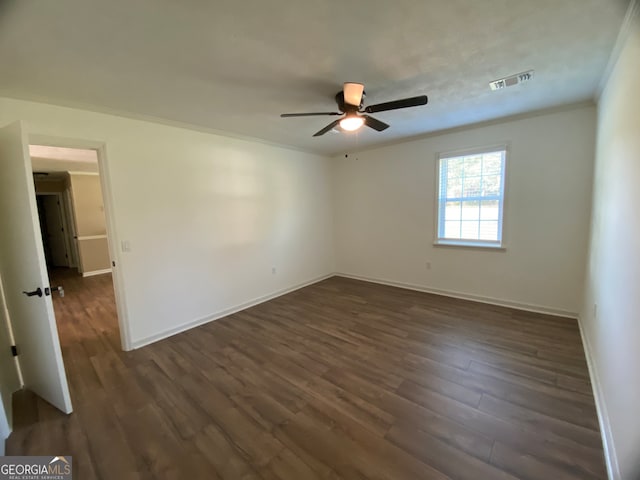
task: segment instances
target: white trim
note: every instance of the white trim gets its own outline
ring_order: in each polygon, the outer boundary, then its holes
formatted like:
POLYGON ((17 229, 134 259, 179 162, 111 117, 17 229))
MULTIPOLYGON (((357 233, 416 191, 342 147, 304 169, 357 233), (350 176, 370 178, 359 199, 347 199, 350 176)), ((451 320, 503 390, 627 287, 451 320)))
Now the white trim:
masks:
POLYGON ((91 271, 82 273, 82 277, 86 277, 104 274, 111 273, 112 273, 112 268, 108 268, 106 269, 91 271))
POLYGON ((75 213, 72 197, 71 187, 67 185, 62 195, 65 206, 66 223, 68 227, 67 233, 70 249, 69 267, 80 270, 80 261, 76 236, 75 213))
POLYGON ((106 222, 107 239, 112 265, 115 269, 112 276, 114 287, 115 298, 121 337, 121 345, 124 351, 132 350, 131 341, 131 330, 127 305, 126 291, 124 277, 122 269, 117 267, 121 265, 121 261, 120 250, 118 249, 119 239, 114 214, 114 201, 111 186, 111 177, 109 173, 109 165, 107 151, 107 146, 104 142, 97 147, 98 157, 99 176, 104 205, 104 211, 106 222))
MULTIPOLYGON (((246 142, 257 143, 268 146, 325 157, 333 154, 324 154, 310 148, 303 148, 276 142, 269 141, 264 139, 207 127, 200 125, 177 121, 151 115, 144 115, 87 103, 62 100, 52 101, 50 97, 37 95, 19 94, 0 88, 0 97, 14 100, 45 104, 68 109, 87 111, 92 113, 130 119, 130 120, 186 130, 191 132, 204 133, 246 142)), ((88 142, 84 142, 84 146, 71 146, 64 144, 48 144, 44 146, 55 146, 72 148, 95 149, 95 146, 88 142)), ((42 145, 41 143, 33 142, 42 145)))
POLYGON ((335 276, 335 274, 330 273, 293 286, 270 293, 249 301, 217 312, 188 322, 153 335, 132 342, 132 348, 136 349, 202 325, 230 315, 297 290, 322 281, 335 276))
POLYGON ((557 316, 572 319, 578 319, 578 314, 570 311, 537 305, 472 294, 448 290, 439 289, 413 284, 369 277, 339 272, 334 275, 337 276, 395 287, 427 293, 477 302, 531 312, 557 316))
POLYGON ((603 445, 604 456, 609 480, 622 480, 617 455, 615 450, 609 417, 598 373, 592 355, 592 348, 582 326, 581 318, 579 315, 578 320, 579 329, 584 349, 593 392, 603 445))
POLYGON ((640 4, 635 0, 631 0, 628 6, 614 46, 609 57, 608 62, 604 70, 597 87, 595 98, 598 103, 623 49, 634 27, 634 23, 638 21, 640 16, 640 4))
POLYGON ((99 172, 95 172, 77 171, 68 171, 69 175, 81 175, 94 176, 98 176, 100 175, 99 172))
POLYGON ((105 234, 101 235, 85 236, 78 236, 75 238, 79 241, 90 240, 103 239, 107 239, 107 235, 105 234))
POLYGON ((465 156, 477 155, 488 153, 493 153, 501 151, 507 152, 510 146, 510 142, 506 141, 491 145, 483 145, 475 147, 466 147, 461 149, 449 150, 441 152, 436 152, 436 155, 439 160, 455 158, 465 156))
POLYGON ((497 243, 491 242, 460 240, 441 239, 433 242, 433 247, 444 247, 465 248, 485 250, 494 251, 507 251, 506 245, 497 243))
MULTIPOLYGON (((554 107, 544 108, 527 112, 511 115, 496 118, 432 131, 424 133, 381 142, 374 144, 365 145, 360 148, 355 148, 346 152, 349 154, 358 154, 402 144, 421 141, 427 139, 455 133, 484 128, 489 126, 507 124, 520 120, 524 120, 541 116, 566 112, 578 109, 597 107, 593 99, 588 100, 570 103, 561 105, 554 107)), ((331 155, 331 157, 337 159, 343 156, 344 152, 339 151, 331 155)))
POLYGON ((479 248, 499 250, 506 250, 504 221, 506 216, 506 200, 508 183, 507 179, 508 171, 508 159, 511 153, 511 141, 506 141, 495 144, 480 146, 470 147, 444 152, 436 152, 434 187, 435 196, 434 209, 434 246, 448 246, 479 248), (448 238, 440 237, 440 230, 441 200, 440 196, 441 166, 442 160, 447 160, 458 157, 470 156, 476 154, 494 153, 503 152, 501 183, 501 192, 499 197, 500 213, 498 224, 499 240, 495 242, 482 240, 448 238))

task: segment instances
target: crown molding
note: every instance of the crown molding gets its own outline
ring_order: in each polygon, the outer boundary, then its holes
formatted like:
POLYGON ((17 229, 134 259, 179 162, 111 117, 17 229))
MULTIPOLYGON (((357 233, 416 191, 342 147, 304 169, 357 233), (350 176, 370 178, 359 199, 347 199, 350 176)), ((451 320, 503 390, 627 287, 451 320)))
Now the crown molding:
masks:
POLYGON ((320 153, 311 149, 305 149, 290 145, 274 142, 264 139, 211 128, 185 122, 171 120, 165 118, 119 110, 108 107, 99 106, 80 102, 48 98, 37 95, 21 94, 0 89, 0 98, 44 104, 64 108, 123 118, 148 123, 217 136, 247 142, 259 144, 271 147, 279 148, 322 157, 329 158, 330 155, 320 153))
POLYGON ((337 153, 330 156, 334 159, 342 156, 346 153, 350 154, 361 153, 397 145, 419 141, 439 136, 503 124, 526 119, 584 108, 595 108, 596 106, 593 100, 588 100, 530 111, 493 119, 430 132, 394 140, 360 148, 337 153))

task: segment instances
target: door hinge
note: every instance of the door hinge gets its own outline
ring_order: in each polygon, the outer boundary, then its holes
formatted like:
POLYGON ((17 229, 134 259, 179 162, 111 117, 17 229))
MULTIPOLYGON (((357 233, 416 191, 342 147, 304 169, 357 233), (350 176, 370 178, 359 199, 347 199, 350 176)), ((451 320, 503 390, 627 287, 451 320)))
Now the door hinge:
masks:
POLYGON ((115 267, 116 265, 115 261, 112 261, 112 266, 115 267))
POLYGON ((12 345, 11 348, 12 355, 15 357, 18 356, 18 350, 16 345, 12 345))

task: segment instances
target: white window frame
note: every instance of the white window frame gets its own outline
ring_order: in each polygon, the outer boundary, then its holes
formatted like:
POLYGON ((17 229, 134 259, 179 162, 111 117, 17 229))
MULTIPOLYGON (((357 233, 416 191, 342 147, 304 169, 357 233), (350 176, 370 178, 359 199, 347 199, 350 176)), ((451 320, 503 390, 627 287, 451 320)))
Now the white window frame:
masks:
MULTIPOLYGON (((462 247, 483 248, 497 250, 505 250, 505 237, 504 230, 506 185, 507 169, 509 153, 509 143, 502 143, 502 144, 452 151, 443 152, 436 154, 435 200, 435 230, 434 246, 445 246, 462 247), (443 210, 445 202, 440 202, 440 188, 441 160, 452 158, 490 153, 503 151, 504 154, 499 198, 495 198, 499 201, 498 234, 498 241, 481 240, 473 239, 462 239, 441 237, 440 232, 444 230, 444 219, 443 210)), ((479 197, 461 197, 458 201, 476 201, 487 200, 487 197, 477 196, 479 197)))

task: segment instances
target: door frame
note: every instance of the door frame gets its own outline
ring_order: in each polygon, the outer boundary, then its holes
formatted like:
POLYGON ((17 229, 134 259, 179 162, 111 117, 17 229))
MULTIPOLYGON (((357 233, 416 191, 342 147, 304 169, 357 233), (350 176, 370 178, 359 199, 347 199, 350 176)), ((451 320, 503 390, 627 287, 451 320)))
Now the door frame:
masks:
POLYGON ((70 252, 69 263, 70 268, 79 269, 79 256, 76 238, 75 216, 73 210, 73 205, 71 199, 70 187, 67 186, 64 191, 60 193, 63 203, 64 201, 65 224, 68 229, 67 233, 70 252))
POLYGON ((116 224, 114 217, 114 205, 106 143, 101 141, 78 139, 53 136, 35 133, 27 130, 28 143, 45 146, 96 150, 98 159, 98 168, 103 197, 109 253, 112 261, 112 277, 115 295, 116 306, 122 349, 126 351, 132 350, 130 326, 126 305, 126 294, 121 266, 122 264, 120 252, 116 224))

